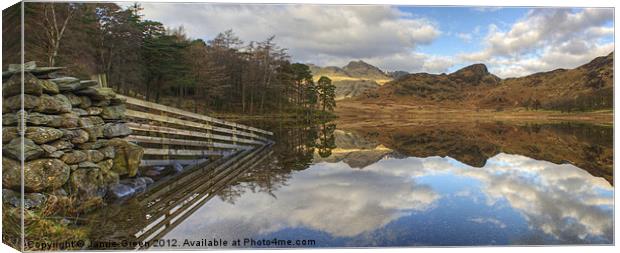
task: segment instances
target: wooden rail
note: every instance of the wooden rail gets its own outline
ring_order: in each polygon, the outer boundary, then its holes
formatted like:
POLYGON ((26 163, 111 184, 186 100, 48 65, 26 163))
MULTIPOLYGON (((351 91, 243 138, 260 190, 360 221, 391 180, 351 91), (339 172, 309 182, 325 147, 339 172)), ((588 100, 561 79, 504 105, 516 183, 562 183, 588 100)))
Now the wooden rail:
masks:
POLYGON ((268 138, 274 134, 268 131, 191 112, 172 107, 121 95, 116 96, 126 101, 127 109, 125 114, 128 127, 134 132, 125 139, 137 143, 144 148, 145 158, 141 161, 141 166, 151 166, 168 165, 176 163, 186 165, 207 161, 214 156, 227 156, 245 150, 250 150, 274 143, 268 138))

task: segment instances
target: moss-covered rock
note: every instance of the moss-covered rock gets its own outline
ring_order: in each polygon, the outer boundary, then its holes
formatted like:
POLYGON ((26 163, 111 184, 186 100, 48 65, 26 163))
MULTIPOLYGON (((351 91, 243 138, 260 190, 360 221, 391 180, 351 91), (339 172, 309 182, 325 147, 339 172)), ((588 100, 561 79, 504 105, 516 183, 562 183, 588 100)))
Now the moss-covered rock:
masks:
POLYGON ((30 139, 34 141, 36 144, 42 144, 50 142, 59 139, 63 136, 63 132, 60 130, 55 128, 45 127, 27 127, 26 130, 25 136, 30 139))
POLYGON ((70 113, 72 108, 71 103, 67 97, 61 94, 51 96, 46 94, 39 97, 39 102, 35 108, 33 109, 37 112, 46 113, 70 113))
MULTIPOLYGON (((52 190, 60 187, 69 180, 70 169, 68 165, 58 159, 38 159, 24 163, 24 188, 26 192, 42 192, 46 190, 52 190)), ((3 187, 18 190, 20 189, 21 177, 20 162, 4 157, 3 158, 3 187)))
POLYGON ((16 160, 21 160, 21 152, 23 146, 24 158, 25 161, 29 161, 40 157, 44 155, 44 150, 40 146, 36 144, 31 140, 27 138, 24 138, 23 145, 22 144, 21 138, 14 138, 7 144, 3 146, 3 156, 6 156, 16 160))
POLYGON ((71 152, 66 152, 61 158, 61 160, 67 164, 77 164, 88 160, 88 155, 86 152, 79 150, 75 150, 71 152))
POLYGON ((115 150, 115 154, 114 163, 112 170, 122 175, 135 176, 138 170, 144 152, 143 148, 137 145, 122 139, 116 138, 109 141, 107 145, 113 146, 115 150))

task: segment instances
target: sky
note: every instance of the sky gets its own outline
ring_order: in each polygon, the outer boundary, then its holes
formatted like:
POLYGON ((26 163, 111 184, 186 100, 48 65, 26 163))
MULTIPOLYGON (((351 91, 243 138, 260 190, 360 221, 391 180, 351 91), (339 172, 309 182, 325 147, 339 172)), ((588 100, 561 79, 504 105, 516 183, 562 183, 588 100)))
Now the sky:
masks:
POLYGON ((613 8, 535 8, 431 7, 368 5, 350 5, 250 4, 164 3, 142 3, 144 18, 160 21, 166 26, 172 28, 183 26, 190 37, 210 40, 221 32, 231 28, 244 42, 264 40, 274 34, 276 44, 288 49, 293 61, 328 66, 342 66, 353 60, 363 60, 386 71, 404 70, 410 72, 449 73, 474 63, 485 63, 491 72, 503 78, 523 76, 533 73, 561 68, 573 68, 588 62, 594 58, 612 53, 614 46, 614 29, 613 8))

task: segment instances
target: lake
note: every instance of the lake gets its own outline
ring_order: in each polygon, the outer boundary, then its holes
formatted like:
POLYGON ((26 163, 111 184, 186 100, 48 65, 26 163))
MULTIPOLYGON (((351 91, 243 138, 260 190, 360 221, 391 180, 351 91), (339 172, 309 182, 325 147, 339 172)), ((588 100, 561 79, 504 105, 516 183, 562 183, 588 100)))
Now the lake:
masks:
POLYGON ((103 231, 93 236, 93 240, 107 241, 139 237, 156 240, 162 247, 208 248, 237 247, 347 247, 512 245, 613 244, 613 127, 574 123, 529 123, 481 122, 412 123, 392 122, 378 124, 350 123, 329 123, 317 125, 300 125, 270 122, 261 126, 275 131, 276 144, 263 153, 261 160, 239 169, 224 181, 203 183, 215 185, 182 193, 172 190, 170 194, 187 196, 186 204, 167 212, 175 217, 160 218, 138 201, 130 201, 117 208, 113 205, 92 218, 103 231), (166 226, 157 229, 148 224, 166 222, 166 226))

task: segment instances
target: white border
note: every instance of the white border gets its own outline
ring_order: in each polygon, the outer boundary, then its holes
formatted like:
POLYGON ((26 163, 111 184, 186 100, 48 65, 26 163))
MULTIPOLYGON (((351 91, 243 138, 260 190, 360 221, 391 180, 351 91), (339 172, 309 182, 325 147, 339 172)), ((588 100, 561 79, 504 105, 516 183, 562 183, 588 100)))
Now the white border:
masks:
MULTIPOLYGON (((405 5, 448 6, 496 6, 500 7, 509 6, 541 6, 564 7, 614 7, 614 15, 617 16, 617 2, 609 0, 589 0, 585 1, 569 0, 547 0, 543 2, 539 0, 505 0, 501 1, 485 0, 388 0, 381 1, 375 0, 362 1, 360 0, 341 0, 337 1, 321 0, 241 0, 237 1, 215 0, 202 1, 198 0, 167 0, 163 1, 141 0, 137 2, 214 2, 234 3, 238 2, 243 3, 308 3, 331 4, 382 4, 405 5)), ((617 246, 559 246, 537 247, 521 247, 517 246, 503 247, 466 247, 408 248, 386 248, 364 249, 305 249, 283 250, 260 250, 257 252, 276 252, 280 253, 297 252, 301 250, 305 252, 379 252, 402 253, 413 251, 418 252, 453 252, 455 251, 473 253, 494 253, 500 251, 503 253, 513 253, 527 251, 530 253, 559 251, 564 252, 594 252, 598 253, 605 252, 617 252, 617 246)), ((4 9, 18 2, 17 0, 1 0, 0 6, 4 9)), ((208 251, 188 251, 191 252, 248 252, 248 250, 210 250, 208 251)), ((614 241, 618 243, 618 220, 614 219, 614 241)), ((615 127, 616 123, 614 113, 614 144, 617 143, 619 130, 615 127)), ((14 249, 2 244, 0 248, 3 252, 18 252, 14 249)), ((614 66, 614 84, 617 84, 618 74, 618 70, 614 66)), ((614 89, 614 98, 617 100, 620 96, 620 89, 614 89)), ((614 148, 614 160, 620 155, 620 148, 614 148)), ((104 2, 93 0, 80 0, 80 2, 104 2)), ((615 203, 618 203, 618 194, 614 194, 615 198, 615 203)), ((615 33, 615 41, 618 41, 618 33, 615 33)), ((115 2, 135 2, 137 1, 112 1, 115 2)), ((615 206, 615 213, 618 214, 618 208, 615 206)), ((161 252, 179 252, 177 251, 158 251, 161 252)), ((617 108, 615 104, 614 111, 617 108)))

